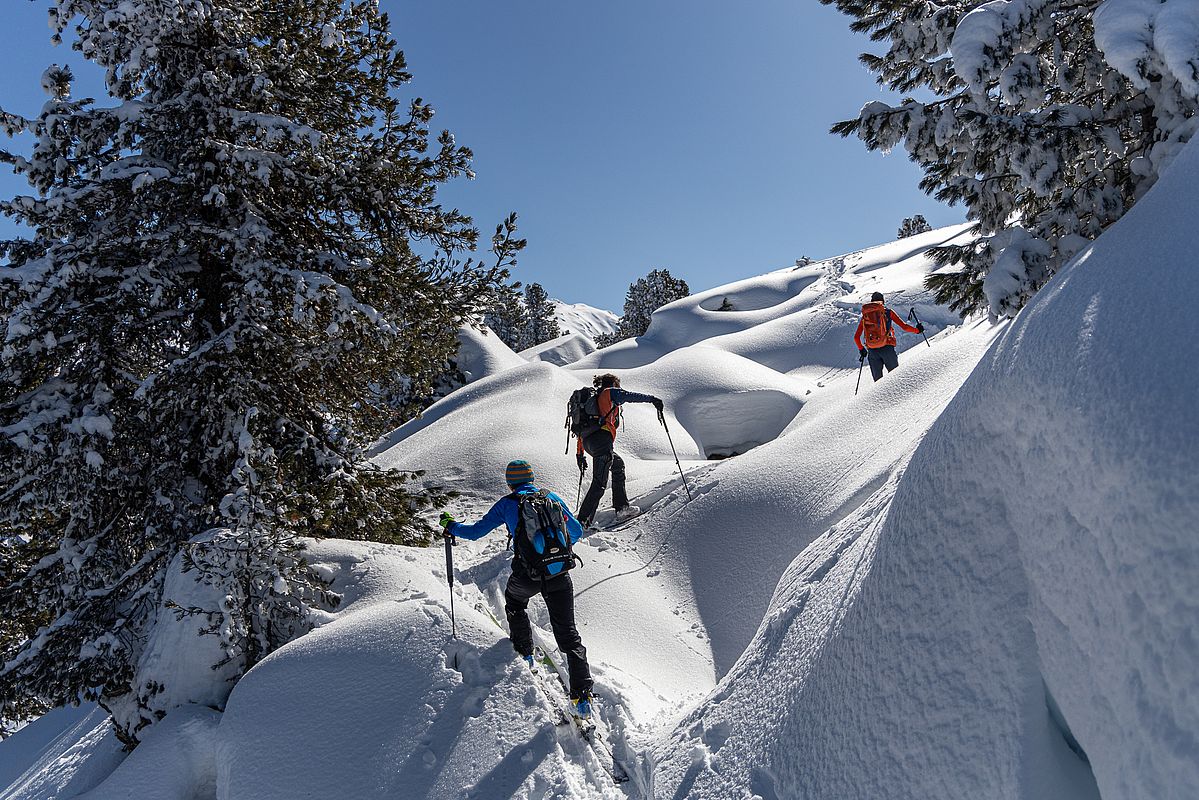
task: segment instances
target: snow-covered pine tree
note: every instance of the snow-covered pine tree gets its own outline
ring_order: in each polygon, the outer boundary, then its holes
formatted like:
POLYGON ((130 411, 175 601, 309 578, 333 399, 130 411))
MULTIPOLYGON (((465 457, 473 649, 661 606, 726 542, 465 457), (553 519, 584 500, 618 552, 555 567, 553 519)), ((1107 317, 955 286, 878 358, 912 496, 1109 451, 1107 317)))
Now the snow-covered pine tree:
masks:
POLYGON ((905 218, 902 222, 897 232, 897 238, 905 238, 926 232, 931 231, 931 227, 923 215, 918 214, 911 217, 905 218))
POLYGON ((521 284, 517 282, 512 284, 501 284, 489 296, 487 307, 482 321, 510 348, 518 351, 522 349, 529 321, 523 295, 520 289, 521 284))
POLYGON ((527 314, 526 330, 522 350, 561 336, 560 327, 555 315, 555 307, 544 288, 539 283, 532 283, 525 286, 524 303, 527 314))
MULTIPOLYGON (((463 319, 480 312, 480 298, 499 280, 516 243, 499 235, 494 267, 456 258, 478 238, 469 218, 437 203, 438 184, 470 173, 470 153, 445 132, 430 149, 430 105, 396 97, 410 77, 377 3, 334 0, 54 0, 50 14, 58 35, 73 27, 78 51, 103 69, 115 106, 70 98, 70 71, 51 67, 42 82, 52 97, 36 119, 0 111, 0 123, 9 134, 32 133, 33 152, 0 154, 35 190, 0 205, 32 233, 0 244, 0 312, 6 330, 0 350, 0 538, 6 547, 1 616, 9 620, 0 639, 0 719, 86 698, 126 708, 139 658, 157 616, 167 565, 185 548, 210 581, 236 581, 222 614, 228 655, 244 668, 303 625, 304 607, 321 599, 321 585, 302 562, 300 535, 418 541, 432 532, 417 514, 441 496, 411 489, 410 476, 377 469, 366 459, 366 446, 395 418, 395 409, 377 388, 401 376, 415 385, 443 371, 463 319), (218 539, 226 545, 223 558, 194 547, 218 539), (436 255, 420 256, 410 244, 430 243, 436 255)), ((116 721, 128 742, 151 718, 139 693, 134 708, 116 721)))
POLYGON ((1120 217, 1149 187, 1199 125, 1199 2, 1184 0, 1145 3, 1132 0, 1014 0, 998 3, 963 0, 941 3, 912 3, 901 0, 821 0, 856 18, 851 27, 889 45, 886 54, 860 57, 882 84, 897 92, 931 91, 937 98, 926 102, 908 98, 895 105, 869 102, 856 118, 833 126, 834 133, 859 136, 870 149, 889 150, 901 144, 926 173, 920 187, 945 202, 964 203, 979 235, 973 243, 935 250, 940 263, 960 265, 960 269, 928 278, 939 300, 964 313, 987 309, 994 316, 1013 315, 1061 265, 1120 217))
POLYGON ((636 280, 628 289, 620 325, 620 339, 626 339, 643 335, 648 329, 652 313, 659 308, 675 300, 688 296, 691 292, 685 280, 674 278, 666 269, 654 269, 644 277, 636 280))

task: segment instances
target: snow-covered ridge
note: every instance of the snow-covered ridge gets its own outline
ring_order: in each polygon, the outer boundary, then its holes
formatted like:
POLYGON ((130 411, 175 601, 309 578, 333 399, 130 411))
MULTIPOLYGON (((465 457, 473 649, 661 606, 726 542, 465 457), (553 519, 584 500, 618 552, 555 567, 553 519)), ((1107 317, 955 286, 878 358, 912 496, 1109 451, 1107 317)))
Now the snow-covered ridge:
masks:
POLYGON ((551 300, 555 308, 555 316, 562 331, 579 334, 593 340, 604 334, 616 334, 619 329, 619 316, 612 312, 582 303, 568 304, 562 300, 551 300))

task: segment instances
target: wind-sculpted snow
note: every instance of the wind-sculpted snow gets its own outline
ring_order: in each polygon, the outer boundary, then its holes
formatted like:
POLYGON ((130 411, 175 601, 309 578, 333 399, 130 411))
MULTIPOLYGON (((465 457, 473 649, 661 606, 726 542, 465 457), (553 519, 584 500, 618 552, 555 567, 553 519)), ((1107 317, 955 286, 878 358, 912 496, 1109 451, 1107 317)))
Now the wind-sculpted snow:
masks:
POLYGON ((935 348, 921 346, 904 354, 901 369, 874 385, 867 374, 859 395, 853 396, 853 380, 841 380, 816 392, 782 437, 743 456, 724 462, 694 481, 715 486, 669 516, 646 519, 645 528, 659 527, 673 537, 672 566, 690 583, 711 644, 717 673, 723 675, 740 655, 756 629, 780 575, 788 563, 826 529, 862 503, 912 451, 991 341, 995 330, 985 322, 937 339, 935 348))
POLYGON ((1191 144, 1143 201, 1056 277, 1001 335, 925 438, 899 478, 890 480, 852 516, 834 526, 791 564, 750 646, 711 696, 686 718, 658 754, 657 797, 893 797, 948 798, 1190 798, 1199 787, 1199 646, 1191 630, 1199 612, 1199 549, 1192 524, 1199 512, 1199 422, 1192 408, 1199 377, 1178 363, 1179 346, 1199 336, 1192 265, 1199 238, 1191 217, 1199 201, 1199 146, 1191 144))
POLYGON ((569 333, 522 351, 518 354, 527 360, 538 360, 564 367, 586 356, 596 350, 596 343, 586 335, 578 333, 569 333))
MULTIPOLYGON (((875 290, 885 293, 888 305, 905 314, 913 306, 932 334, 945 327, 959 323, 959 318, 934 303, 922 280, 934 266, 927 254, 928 248, 968 238, 965 225, 937 230, 805 266, 792 267, 707 290, 670 304, 656 311, 646 335, 608 347, 574 363, 573 368, 624 369, 650 364, 667 353, 700 343, 744 356, 781 373, 856 367, 857 355, 852 339, 861 303, 875 290)), ((900 337, 899 349, 909 347, 918 341, 900 337)))
MULTIPOLYGON (((532 461, 540 483, 576 503, 580 477, 564 426, 566 398, 600 371, 615 370, 626 388, 663 398, 674 449, 650 404, 628 404, 618 446, 627 463, 630 495, 645 513, 630 523, 586 537, 578 547, 584 563, 574 574, 579 624, 597 681, 600 712, 634 777, 628 793, 643 797, 672 781, 673 751, 656 777, 644 753, 729 672, 759 628, 779 578, 790 561, 887 482, 956 390, 995 332, 985 323, 958 330, 956 318, 934 305, 921 283, 932 266, 924 251, 963 233, 961 228, 932 232, 845 256, 720 287, 659 309, 647 334, 563 366, 514 354, 486 332, 464 331, 458 365, 471 381, 377 443, 374 456, 381 465, 426 470, 425 481, 461 492, 448 509, 460 519, 476 519, 505 491, 503 466, 515 457, 532 461), (914 335, 900 334, 901 370, 875 385, 868 376, 854 396, 858 364, 852 338, 859 304, 877 289, 902 313, 912 305, 926 322, 933 348, 914 335), (678 479, 675 451, 687 473, 692 502, 678 479)), ((347 599, 322 627, 264 660, 237 685, 214 737, 219 797, 361 796, 602 797, 614 792, 587 751, 549 731, 549 711, 503 636, 501 595, 509 557, 501 531, 455 549, 460 644, 447 638, 448 598, 440 552, 319 543, 313 557, 347 599), (467 667, 453 670, 455 654, 467 667)), ((735 726, 712 723, 702 742, 736 745, 735 726)), ((112 787, 129 785, 145 768, 114 774, 112 787)), ((546 629, 545 610, 533 602, 534 623, 546 629)), ((605 501, 598 520, 610 526, 613 513, 605 501)), ((693 786, 708 786, 699 770, 693 786)))

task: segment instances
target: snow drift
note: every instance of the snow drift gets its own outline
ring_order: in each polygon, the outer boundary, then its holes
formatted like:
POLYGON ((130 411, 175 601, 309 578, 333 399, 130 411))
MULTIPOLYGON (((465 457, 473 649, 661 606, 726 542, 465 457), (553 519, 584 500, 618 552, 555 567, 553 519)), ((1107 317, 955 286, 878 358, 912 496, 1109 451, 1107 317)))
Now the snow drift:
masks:
POLYGON ((518 354, 527 360, 539 360, 560 366, 564 366, 576 361, 597 350, 595 342, 584 334, 569 333, 522 351, 518 354))
POLYGON ((1199 422, 1191 407, 1199 386, 1194 370, 1179 369, 1177 345, 1199 335, 1194 309, 1199 302, 1191 267, 1199 240, 1192 218, 1199 201, 1199 145, 1192 143, 1144 200, 1057 276, 1002 334, 901 473, 791 564, 749 649, 709 699, 697 706, 662 750, 655 787, 658 796, 875 797, 1184 798, 1199 790, 1199 642, 1191 631, 1199 612, 1199 552, 1192 527, 1199 512, 1199 422))

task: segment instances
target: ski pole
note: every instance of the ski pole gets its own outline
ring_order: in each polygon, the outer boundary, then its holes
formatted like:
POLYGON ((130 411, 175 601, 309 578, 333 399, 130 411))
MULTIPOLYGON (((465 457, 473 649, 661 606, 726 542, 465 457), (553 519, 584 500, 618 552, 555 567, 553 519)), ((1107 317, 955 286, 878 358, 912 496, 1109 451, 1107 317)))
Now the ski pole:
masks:
POLYGON ((450 592, 450 604, 452 627, 452 638, 456 639, 456 622, 454 608, 454 597, 453 588, 454 584, 452 548, 454 544, 454 537, 447 532, 444 536, 446 561, 447 576, 450 592))
POLYGON ((855 385, 855 397, 858 393, 858 390, 860 386, 860 381, 863 367, 866 359, 864 356, 860 356, 859 361, 860 359, 859 374, 858 372, 857 382, 855 385))
MULTIPOLYGON (((908 319, 910 321, 914 321, 918 327, 922 325, 916 313, 914 307, 911 307, 909 312, 908 319)), ((922 329, 921 333, 927 345, 931 348, 931 344, 928 340, 926 335, 922 329)))
POLYGON ((579 507, 581 500, 581 489, 584 478, 585 469, 583 467, 580 463, 580 476, 579 480, 576 504, 575 508, 579 507))
POLYGON ((658 417, 664 428, 674 456, 675 461, 688 497, 689 502, 693 499, 683 471, 680 463, 667 425, 665 419, 663 410, 658 409, 658 417))

